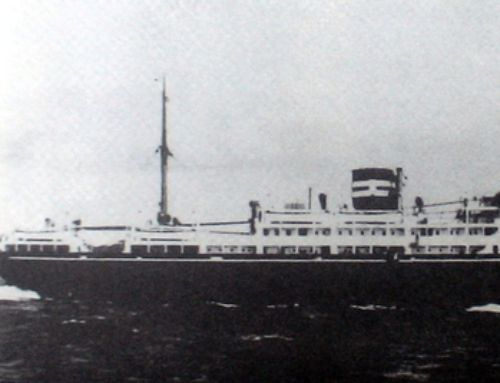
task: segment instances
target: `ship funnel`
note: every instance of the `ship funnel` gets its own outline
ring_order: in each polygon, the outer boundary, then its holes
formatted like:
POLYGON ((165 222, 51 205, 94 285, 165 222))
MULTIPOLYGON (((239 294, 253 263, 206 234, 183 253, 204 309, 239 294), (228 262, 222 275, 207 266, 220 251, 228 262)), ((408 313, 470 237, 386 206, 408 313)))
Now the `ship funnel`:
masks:
POLYGON ((402 183, 402 171, 399 167, 396 172, 392 169, 384 168, 361 168, 352 171, 352 199, 353 205, 356 210, 396 210, 400 208, 401 189, 402 183))

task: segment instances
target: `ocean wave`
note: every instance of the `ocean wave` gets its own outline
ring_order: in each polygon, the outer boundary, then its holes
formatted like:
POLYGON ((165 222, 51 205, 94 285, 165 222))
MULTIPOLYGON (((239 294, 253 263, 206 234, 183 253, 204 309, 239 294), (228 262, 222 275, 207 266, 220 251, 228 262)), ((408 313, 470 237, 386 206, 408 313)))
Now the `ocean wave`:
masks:
POLYGON ((466 309, 467 312, 482 312, 500 314, 500 305, 498 304, 491 303, 480 306, 473 306, 466 309))
POLYGON ((211 305, 212 305, 224 308, 238 308, 239 306, 240 305, 230 303, 226 303, 214 301, 208 301, 207 303, 211 305))
POLYGON ((60 323, 65 324, 85 324, 86 322, 86 320, 80 320, 76 319, 72 318, 74 319, 65 320, 60 323))
POLYGON ((329 316, 329 315, 325 313, 313 312, 306 312, 308 311, 302 313, 303 316, 311 320, 321 319, 328 318, 329 316))
POLYGON ((256 342, 264 340, 280 340, 290 342, 288 341, 293 341, 293 338, 285 336, 278 334, 265 334, 261 335, 256 334, 252 334, 248 335, 241 336, 242 341, 249 341, 256 342))
POLYGON ((410 372, 412 371, 396 371, 398 372, 386 373, 382 375, 387 379, 396 380, 416 381, 419 382, 426 382, 430 378, 429 374, 410 372))
POLYGON ((40 296, 37 292, 29 290, 24 290, 14 286, 6 285, 2 285, 4 286, 0 286, 0 301, 23 301, 40 300, 40 296))
POLYGON ((294 303, 292 304, 272 304, 266 305, 266 308, 269 309, 281 309, 292 308, 296 308, 300 307, 300 304, 298 303, 294 303))
POLYGON ((365 306, 359 305, 350 305, 350 308, 363 311, 367 311, 386 310, 395 310, 398 308, 395 306, 388 306, 369 304, 371 305, 363 305, 365 306))
POLYGON ((437 363, 426 363, 428 364, 421 365, 416 367, 417 370, 423 370, 425 371, 437 369, 442 367, 442 365, 437 363))
POLYGON ((288 305, 286 304, 270 304, 272 305, 267 305, 266 308, 269 309, 284 309, 288 308, 288 305))

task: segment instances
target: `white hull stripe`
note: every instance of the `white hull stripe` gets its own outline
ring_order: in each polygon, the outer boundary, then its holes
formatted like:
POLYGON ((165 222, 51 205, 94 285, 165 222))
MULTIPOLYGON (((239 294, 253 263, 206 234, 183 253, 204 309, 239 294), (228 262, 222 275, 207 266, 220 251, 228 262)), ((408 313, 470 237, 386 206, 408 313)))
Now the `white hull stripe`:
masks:
POLYGON ((373 190, 358 191, 354 191, 352 192, 352 196, 353 198, 366 197, 374 196, 379 197, 388 197, 389 195, 389 191, 385 190, 375 190, 371 189, 373 190))
POLYGON ((389 192, 388 188, 395 189, 395 183, 390 181, 384 180, 365 180, 363 181, 354 181, 352 184, 352 197, 354 198, 375 196, 378 197, 389 197, 389 192))
POLYGON ((365 186, 374 187, 378 186, 391 187, 395 188, 395 182, 390 181, 386 180, 370 179, 371 180, 353 181, 352 183, 352 187, 361 187, 365 186))

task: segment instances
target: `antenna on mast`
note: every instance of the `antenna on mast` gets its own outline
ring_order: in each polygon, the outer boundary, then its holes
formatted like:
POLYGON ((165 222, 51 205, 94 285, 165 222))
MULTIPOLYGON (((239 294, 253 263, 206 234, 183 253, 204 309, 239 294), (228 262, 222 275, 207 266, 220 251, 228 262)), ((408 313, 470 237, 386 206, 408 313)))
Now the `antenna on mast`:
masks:
POLYGON ((171 218, 168 213, 168 202, 167 185, 168 163, 168 157, 172 155, 167 146, 167 106, 168 98, 166 94, 166 84, 165 77, 163 77, 162 104, 162 131, 161 144, 157 150, 160 152, 161 170, 161 199, 159 204, 160 208, 157 218, 158 224, 162 225, 166 225, 170 223, 171 218))

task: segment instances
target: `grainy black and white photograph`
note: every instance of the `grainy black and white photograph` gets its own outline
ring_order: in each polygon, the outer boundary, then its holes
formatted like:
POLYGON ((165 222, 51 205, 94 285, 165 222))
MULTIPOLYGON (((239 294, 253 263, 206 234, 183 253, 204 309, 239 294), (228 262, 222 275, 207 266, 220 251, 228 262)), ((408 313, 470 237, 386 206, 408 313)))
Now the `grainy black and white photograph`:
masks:
POLYGON ((384 0, 229 0, 164 0, 124 1, 3 0, 0 9, 0 383, 131 382, 155 383, 302 382, 374 383, 379 382, 500 382, 500 1, 384 0))

